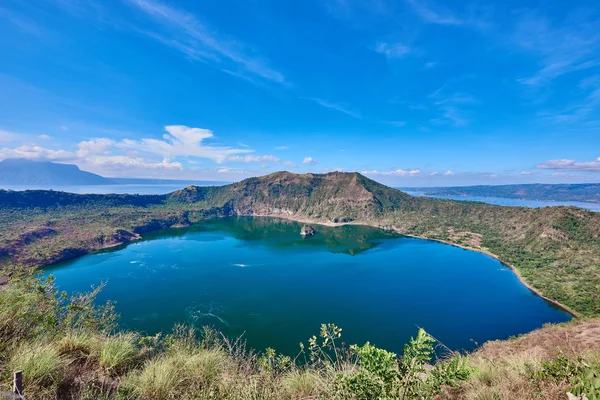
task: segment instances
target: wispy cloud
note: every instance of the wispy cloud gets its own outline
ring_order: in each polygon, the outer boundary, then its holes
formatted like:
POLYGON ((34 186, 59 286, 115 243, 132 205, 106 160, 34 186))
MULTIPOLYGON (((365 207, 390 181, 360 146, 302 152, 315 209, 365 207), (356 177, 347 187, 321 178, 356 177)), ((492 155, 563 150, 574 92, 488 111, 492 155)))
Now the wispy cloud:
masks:
POLYGON ((404 0, 422 20, 429 23, 444 25, 462 25, 466 22, 456 16, 448 10, 438 7, 435 9, 429 6, 425 2, 417 0, 404 0))
POLYGON ((385 176, 416 176, 421 175, 421 171, 417 169, 407 170, 399 169, 395 169, 397 170, 387 171, 379 171, 375 170, 367 171, 362 171, 361 173, 365 175, 378 176, 378 175, 385 176))
POLYGON ((277 157, 272 155, 232 155, 227 157, 227 161, 237 162, 252 163, 260 163, 264 165, 271 163, 274 164, 278 164, 293 168, 297 167, 297 165, 290 161, 283 161, 277 157))
POLYGON ((284 76, 278 71, 270 67, 264 59, 256 55, 242 43, 226 38, 200 21, 194 14, 188 12, 154 0, 123 0, 144 15, 158 23, 161 29, 151 30, 139 29, 138 32, 179 51, 194 59, 199 60, 218 67, 223 71, 251 78, 259 78, 271 82, 282 84, 286 83, 284 76))
POLYGON ((314 101, 321 106, 327 108, 343 113, 350 116, 354 118, 361 119, 361 115, 357 112, 348 108, 348 106, 344 104, 334 103, 327 100, 322 99, 318 98, 309 98, 308 100, 314 101))
POLYGON ((406 121, 380 121, 383 123, 394 126, 398 127, 402 127, 406 125, 406 121))
POLYGON ((410 48, 402 43, 392 43, 380 42, 376 44, 375 49, 376 52, 385 55, 388 59, 400 58, 410 53, 410 48))
POLYGON ((473 105, 479 103, 479 100, 470 94, 459 92, 455 92, 448 94, 444 93, 446 92, 447 85, 444 85, 426 97, 428 97, 433 104, 433 107, 437 108, 438 116, 430 120, 431 123, 439 125, 447 124, 449 123, 455 126, 466 126, 470 121, 464 116, 465 112, 464 110, 465 106, 473 105))
POLYGON ((16 140, 22 137, 22 135, 17 133, 4 130, 0 130, 0 142, 8 142, 16 140))
POLYGON ((562 159, 550 160, 543 163, 537 165, 536 168, 542 169, 561 170, 593 171, 600 171, 600 157, 593 161, 583 162, 570 159, 562 159))
POLYGON ((522 10, 514 34, 513 40, 520 48, 537 56, 539 60, 540 69, 529 77, 520 78, 518 81, 526 85, 533 86, 543 85, 560 76, 577 71, 591 68, 600 65, 600 61, 597 57, 600 46, 600 33, 597 28, 600 20, 568 15, 560 22, 552 21, 533 10, 527 11, 522 10))

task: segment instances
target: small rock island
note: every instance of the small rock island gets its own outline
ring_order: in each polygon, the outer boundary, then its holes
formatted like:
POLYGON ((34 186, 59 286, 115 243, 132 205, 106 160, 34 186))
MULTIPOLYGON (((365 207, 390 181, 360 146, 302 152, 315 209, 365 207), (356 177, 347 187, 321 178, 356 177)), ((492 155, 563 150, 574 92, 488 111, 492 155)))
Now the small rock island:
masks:
POLYGON ((301 230, 300 233, 302 236, 310 236, 315 235, 316 231, 315 230, 312 226, 308 225, 304 225, 301 230))

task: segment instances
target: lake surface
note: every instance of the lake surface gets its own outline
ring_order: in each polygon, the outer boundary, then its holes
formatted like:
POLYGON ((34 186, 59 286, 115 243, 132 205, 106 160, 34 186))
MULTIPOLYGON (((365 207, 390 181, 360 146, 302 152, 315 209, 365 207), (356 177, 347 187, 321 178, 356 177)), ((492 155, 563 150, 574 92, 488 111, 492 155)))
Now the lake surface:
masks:
POLYGON ((181 182, 176 183, 160 184, 124 184, 102 185, 79 185, 57 186, 31 185, 2 185, 0 189, 6 189, 18 191, 29 190, 50 190, 61 191, 70 193, 85 194, 167 194, 191 185, 200 186, 218 186, 226 184, 222 182, 201 182, 197 181, 181 182))
POLYGON ((600 212, 600 204, 595 203, 572 201, 553 201, 531 200, 493 197, 473 196, 438 195, 432 195, 417 191, 404 191, 413 196, 421 196, 462 201, 473 201, 504 206, 520 206, 534 208, 557 206, 573 206, 590 210, 600 212))
POLYGON ((247 217, 232 217, 206 221, 185 229, 170 230, 145 236, 144 240, 119 249, 88 255, 44 271, 54 275, 59 289, 71 292, 89 290, 90 286, 105 281, 106 286, 100 296, 100 301, 115 300, 123 328, 145 331, 150 334, 169 330, 177 321, 199 326, 211 325, 230 336, 244 335, 251 347, 261 350, 269 346, 290 355, 298 353, 298 343, 319 332, 320 323, 332 322, 343 328, 343 338, 348 344, 368 341, 392 351, 401 352, 404 343, 422 327, 452 349, 471 349, 487 340, 503 339, 541 327, 544 323, 570 320, 569 315, 551 306, 524 286, 511 270, 489 256, 436 242, 403 237, 370 227, 350 226, 332 228, 316 225, 317 236, 304 238, 299 235, 301 224, 285 220, 247 217))

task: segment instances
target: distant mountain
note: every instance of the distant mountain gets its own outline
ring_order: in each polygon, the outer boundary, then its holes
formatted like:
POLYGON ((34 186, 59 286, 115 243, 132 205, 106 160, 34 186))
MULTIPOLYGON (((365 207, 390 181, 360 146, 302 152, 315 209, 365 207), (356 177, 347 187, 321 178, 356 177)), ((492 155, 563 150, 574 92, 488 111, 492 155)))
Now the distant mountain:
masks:
POLYGON ((193 180, 180 180, 137 178, 108 178, 92 173, 80 170, 76 165, 18 159, 7 159, 0 162, 0 186, 14 186, 36 188, 55 188, 73 185, 175 185, 181 184, 181 187, 189 185, 206 186, 218 186, 227 184, 228 182, 193 180))
POLYGON ((600 183, 590 183, 588 184, 523 184, 488 186, 484 185, 476 186, 454 187, 416 188, 404 188, 405 190, 418 191, 426 195, 441 196, 468 196, 491 197, 532 200, 559 201, 575 201, 600 203, 600 183))
POLYGON ((93 173, 80 170, 76 165, 68 164, 60 164, 51 162, 35 161, 20 159, 7 159, 0 162, 0 185, 37 185, 41 186, 64 185, 98 185, 115 184, 112 180, 93 173))

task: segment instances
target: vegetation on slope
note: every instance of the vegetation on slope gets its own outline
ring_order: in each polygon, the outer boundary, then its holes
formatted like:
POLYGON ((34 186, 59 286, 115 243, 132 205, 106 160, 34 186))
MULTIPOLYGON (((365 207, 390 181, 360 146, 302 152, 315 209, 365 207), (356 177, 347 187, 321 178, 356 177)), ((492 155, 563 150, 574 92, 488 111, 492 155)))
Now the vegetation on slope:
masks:
POLYGON ((8 273, 12 270, 47 265, 92 251, 128 242, 151 230, 192 224, 207 217, 233 215, 259 215, 311 220, 316 223, 354 223, 378 226, 404 234, 439 240, 492 253, 505 262, 517 268, 523 279, 547 297, 562 303, 583 315, 600 315, 600 214, 572 207, 552 207, 537 209, 518 207, 504 207, 472 202, 463 202, 410 196, 398 190, 387 187, 356 173, 305 174, 301 175, 279 172, 264 177, 248 179, 234 184, 218 187, 190 187, 165 195, 80 195, 50 191, 0 192, 0 267, 8 273))
POLYGON ((246 349, 244 341, 227 339, 207 327, 201 334, 183 326, 176 326, 170 334, 145 337, 133 332, 113 332, 116 316, 111 305, 95 306, 94 301, 97 291, 68 298, 54 290, 52 282, 27 277, 14 279, 11 285, 0 292, 0 390, 9 390, 11 371, 23 369, 24 393, 29 400, 74 399, 123 399, 156 400, 179 399, 290 399, 463 399, 504 399, 523 398, 562 399, 567 391, 577 394, 585 393, 589 399, 598 398, 597 369, 600 365, 600 322, 593 320, 546 328, 510 342, 492 342, 470 357, 450 353, 431 366, 434 340, 422 330, 406 345, 401 357, 368 344, 346 347, 342 342, 341 329, 331 324, 323 325, 319 333, 300 346, 298 354, 292 357, 278 354, 272 348, 259 353, 246 349))

